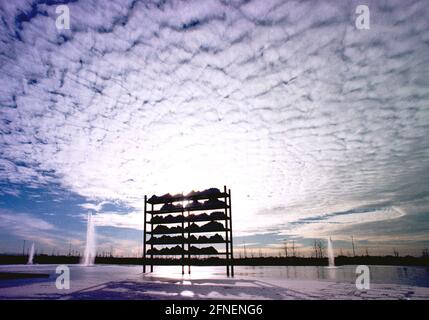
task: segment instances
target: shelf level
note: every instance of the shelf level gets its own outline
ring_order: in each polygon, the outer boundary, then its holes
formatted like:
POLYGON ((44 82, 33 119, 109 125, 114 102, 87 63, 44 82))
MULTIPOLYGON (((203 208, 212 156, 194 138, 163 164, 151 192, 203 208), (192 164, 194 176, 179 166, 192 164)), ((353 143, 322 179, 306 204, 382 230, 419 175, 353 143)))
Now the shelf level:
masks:
MULTIPOLYGON (((213 241, 195 242, 191 242, 185 241, 185 244, 191 244, 189 245, 200 244, 223 244, 231 242, 229 241, 224 240, 225 241, 213 241)), ((174 242, 162 243, 152 242, 154 243, 148 242, 147 245, 154 245, 152 246, 159 245, 178 245, 183 244, 183 241, 179 241, 181 242, 174 242)))
POLYGON ((229 205, 218 205, 220 206, 202 207, 180 208, 173 209, 167 210, 148 210, 147 213, 152 215, 159 214, 159 215, 163 214, 189 212, 202 211, 206 211, 224 209, 229 209, 229 205))
POLYGON ((178 234, 184 234, 205 233, 222 232, 229 231, 229 229, 219 229, 217 230, 211 230, 209 231, 205 230, 189 231, 183 231, 163 232, 157 233, 159 232, 147 232, 148 234, 155 235, 159 235, 178 234))
POLYGON ((227 255, 227 253, 226 252, 212 253, 192 253, 188 254, 188 252, 183 253, 176 253, 172 254, 168 253, 148 253, 147 251, 147 255, 160 256, 186 256, 190 255, 192 256, 209 255, 227 255))
POLYGON ((185 196, 187 195, 179 196, 174 196, 166 198, 159 197, 158 199, 149 199, 148 198, 147 203, 155 205, 159 204, 163 204, 176 202, 200 200, 204 200, 215 199, 224 198, 228 196, 228 194, 226 193, 221 192, 221 193, 203 195, 199 195, 185 196))
MULTIPOLYGON (((210 219, 200 220, 187 220, 185 216, 185 221, 184 219, 183 223, 187 224, 189 221, 189 223, 200 222, 221 221, 227 220, 231 219, 229 217, 221 218, 210 219)), ((177 222, 155 222, 147 221, 146 224, 160 225, 169 224, 182 224, 182 222, 183 221, 177 222)))

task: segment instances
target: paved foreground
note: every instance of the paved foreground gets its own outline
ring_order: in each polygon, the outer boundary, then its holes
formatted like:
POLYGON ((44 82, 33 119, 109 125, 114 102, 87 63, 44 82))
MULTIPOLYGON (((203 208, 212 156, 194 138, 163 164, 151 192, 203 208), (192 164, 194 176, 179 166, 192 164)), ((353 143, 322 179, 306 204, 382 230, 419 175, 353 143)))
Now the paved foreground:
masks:
POLYGON ((191 276, 165 272, 162 268, 156 273, 143 275, 140 266, 98 266, 92 267, 70 266, 70 290, 58 290, 55 284, 57 276, 54 265, 39 265, 37 266, 0 266, 0 272, 28 272, 49 274, 48 278, 41 278, 6 280, 0 280, 0 299, 286 299, 429 299, 429 288, 394 284, 372 284, 369 290, 358 290, 353 283, 341 283, 333 281, 259 278, 248 276, 237 276, 233 278, 226 278, 222 272, 208 272, 205 268, 197 269, 191 276))

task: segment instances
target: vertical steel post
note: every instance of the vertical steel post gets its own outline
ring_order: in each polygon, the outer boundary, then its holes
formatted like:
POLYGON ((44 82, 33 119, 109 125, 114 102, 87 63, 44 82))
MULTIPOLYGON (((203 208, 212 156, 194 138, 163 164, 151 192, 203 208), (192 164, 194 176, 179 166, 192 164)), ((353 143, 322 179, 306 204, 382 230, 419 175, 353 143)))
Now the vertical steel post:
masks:
POLYGON ((147 232, 146 225, 146 215, 147 197, 145 194, 144 201, 145 201, 144 206, 144 218, 143 235, 143 273, 147 272, 146 271, 146 230, 147 232))
MULTIPOLYGON (((150 236, 151 234, 151 240, 153 237, 153 216, 154 206, 152 202, 151 207, 151 213, 152 211, 151 218, 151 222, 150 220, 151 227, 151 231, 150 236)), ((153 272, 153 241, 151 241, 151 265, 150 272, 153 272)))
POLYGON ((225 218, 225 224, 226 250, 226 264, 227 276, 228 278, 230 274, 229 267, 229 242, 228 229, 229 231, 228 224, 228 205, 227 190, 226 186, 224 186, 224 190, 225 212, 224 210, 225 218))
POLYGON ((185 247, 184 230, 184 213, 183 200, 182 203, 182 213, 181 211, 182 217, 182 224, 181 222, 182 230, 182 254, 181 258, 182 266, 182 275, 184 275, 185 263, 185 253, 184 255, 185 247))
POLYGON ((234 266, 233 247, 233 243, 232 224, 232 212, 231 195, 231 191, 230 189, 228 190, 229 196, 228 194, 229 200, 229 209, 230 217, 229 215, 230 221, 230 252, 231 272, 231 276, 234 277, 234 266))
POLYGON ((188 274, 191 274, 191 263, 190 246, 190 223, 189 219, 190 211, 188 208, 187 218, 188 222, 187 220, 188 231, 187 235, 188 253, 188 274))

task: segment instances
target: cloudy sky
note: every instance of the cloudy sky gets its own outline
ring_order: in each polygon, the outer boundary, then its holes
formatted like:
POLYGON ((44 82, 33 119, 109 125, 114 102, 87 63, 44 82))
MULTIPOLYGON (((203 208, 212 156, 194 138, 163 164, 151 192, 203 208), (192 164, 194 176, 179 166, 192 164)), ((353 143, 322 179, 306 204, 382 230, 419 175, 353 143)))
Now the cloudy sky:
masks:
POLYGON ((402 254, 419 254, 429 243, 429 5, 426 1, 256 1, 108 1, 0 0, 0 252, 21 252, 23 240, 32 241, 42 251, 81 249, 85 235, 85 217, 88 211, 96 213, 99 250, 113 247, 119 254, 139 254, 143 221, 143 195, 183 192, 227 185, 232 191, 236 247, 276 248, 284 238, 296 241, 303 251, 316 238, 332 237, 337 247, 350 248, 350 235, 354 236, 359 249, 369 248, 371 253, 391 253, 394 246, 402 254), (356 6, 366 4, 370 11, 370 30, 356 28, 356 6), (70 12, 70 30, 57 29, 57 5, 66 2, 70 12))

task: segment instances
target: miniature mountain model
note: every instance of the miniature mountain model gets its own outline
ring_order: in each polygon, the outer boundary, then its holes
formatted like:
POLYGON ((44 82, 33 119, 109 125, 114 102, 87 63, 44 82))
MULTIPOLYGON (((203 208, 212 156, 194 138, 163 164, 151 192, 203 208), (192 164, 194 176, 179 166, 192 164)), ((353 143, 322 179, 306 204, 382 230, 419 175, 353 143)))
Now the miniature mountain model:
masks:
POLYGON ((187 208, 198 208, 202 206, 203 204, 196 200, 192 201, 192 202, 187 204, 186 207, 187 208))
POLYGON ((171 215, 168 215, 164 217, 160 215, 157 215, 152 218, 151 223, 159 224, 160 223, 170 223, 181 222, 185 219, 180 215, 175 216, 171 215))
POLYGON ((208 195, 206 196, 213 195, 217 195, 221 193, 221 191, 217 188, 210 188, 205 190, 201 192, 200 191, 200 195, 208 195))
POLYGON ((190 214, 188 217, 188 221, 205 221, 209 220, 209 215, 205 213, 201 213, 203 214, 194 215, 196 214, 190 214))
POLYGON ((183 208, 182 205, 179 204, 175 205, 171 203, 167 203, 165 204, 161 207, 161 211, 170 211, 179 210, 183 208))
POLYGON ((219 219, 217 220, 225 219, 225 213, 220 211, 215 211, 210 214, 210 218, 214 220, 219 219))
POLYGON ((185 232, 194 232, 199 231, 200 227, 196 224, 194 223, 193 222, 190 226, 185 228, 185 232))
POLYGON ((201 191, 192 191, 186 195, 186 197, 201 196, 216 196, 222 193, 221 192, 219 189, 215 188, 211 188, 201 191))
POLYGON ((179 226, 177 226, 169 228, 163 225, 159 225, 153 230, 153 234, 161 234, 178 233, 182 233, 182 228, 179 226))
POLYGON ((190 252, 192 254, 218 254, 218 251, 213 247, 212 246, 208 247, 199 248, 191 245, 189 253, 190 252))
POLYGON ((146 243, 153 244, 178 244, 182 243, 184 239, 183 238, 182 236, 166 236, 164 235, 160 237, 153 237, 146 243))
POLYGON ((214 235, 209 238, 209 242, 210 241, 215 243, 220 242, 220 243, 226 241, 218 234, 216 234, 214 235))
POLYGON ((144 253, 144 273, 148 264, 152 273, 154 263, 158 263, 154 256, 159 255, 181 255, 182 274, 187 264, 190 273, 191 264, 196 264, 193 259, 198 259, 197 255, 216 255, 220 262, 225 265, 228 276, 233 274, 233 252, 231 220, 231 200, 230 191, 225 186, 223 191, 216 188, 211 188, 200 191, 193 191, 185 195, 181 194, 172 195, 168 193, 159 197, 154 195, 148 201, 145 195, 145 204, 144 253), (214 247, 209 244, 222 244, 226 248, 220 252, 214 247), (206 247, 200 247, 196 245, 205 243, 206 247), (146 245, 151 246, 148 251, 146 245))
POLYGON ((210 222, 200 227, 200 230, 203 231, 220 231, 224 229, 224 225, 221 223, 213 221, 210 222))
POLYGON ((221 201, 217 199, 209 199, 203 203, 203 208, 206 209, 214 209, 225 208, 225 202, 221 201))

